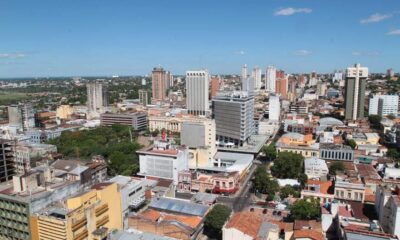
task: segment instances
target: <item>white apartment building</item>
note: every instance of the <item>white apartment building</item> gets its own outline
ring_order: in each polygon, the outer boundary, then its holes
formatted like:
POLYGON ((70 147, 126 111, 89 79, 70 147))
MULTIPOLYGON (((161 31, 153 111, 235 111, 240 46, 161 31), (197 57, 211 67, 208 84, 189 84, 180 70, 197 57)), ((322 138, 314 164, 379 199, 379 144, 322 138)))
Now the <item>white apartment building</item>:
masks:
POLYGON ((210 78, 209 74, 207 70, 203 70, 199 71, 186 71, 186 106, 189 114, 198 115, 206 115, 209 111, 209 86, 210 78))
POLYGON ((272 66, 268 66, 266 72, 266 79, 265 88, 267 92, 275 93, 276 89, 276 67, 272 66))
POLYGON ((262 81, 262 74, 261 69, 257 66, 255 66, 252 71, 252 74, 251 75, 254 80, 255 84, 254 88, 257 92, 258 91, 261 89, 262 81))
POLYGON ((248 69, 247 64, 244 64, 241 71, 241 78, 242 80, 248 77, 248 69))
POLYGON ((274 95, 270 95, 269 98, 269 120, 274 121, 279 121, 280 117, 280 111, 281 109, 279 96, 274 95))
POLYGON ((369 115, 378 115, 383 116, 392 115, 396 116, 398 113, 399 100, 399 96, 397 95, 373 95, 369 100, 369 115))
POLYGON ((385 188, 383 185, 377 188, 375 195, 375 209, 378 215, 379 222, 384 231, 391 234, 395 235, 400 236, 400 209, 399 190, 397 186, 393 192, 393 189, 385 188))
POLYGON ((304 161, 305 174, 306 174, 309 179, 319 179, 319 178, 327 176, 327 175, 329 172, 329 170, 325 160, 320 159, 315 157, 310 157, 312 158, 306 158, 304 161))

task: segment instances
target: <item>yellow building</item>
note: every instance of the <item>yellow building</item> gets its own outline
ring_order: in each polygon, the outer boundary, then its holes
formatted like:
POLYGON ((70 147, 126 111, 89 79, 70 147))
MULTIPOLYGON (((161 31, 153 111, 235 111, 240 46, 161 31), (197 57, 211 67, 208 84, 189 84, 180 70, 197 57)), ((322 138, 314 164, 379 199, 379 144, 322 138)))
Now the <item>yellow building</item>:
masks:
POLYGON ((114 229, 122 230, 122 213, 120 195, 116 183, 101 183, 92 187, 92 189, 81 193, 66 200, 59 206, 52 207, 40 213, 33 216, 31 220, 32 232, 32 239, 45 240, 99 240, 103 239, 114 229))
POLYGON ((73 108, 71 106, 67 105, 63 105, 59 106, 56 110, 56 115, 57 119, 69 119, 73 112, 73 108))

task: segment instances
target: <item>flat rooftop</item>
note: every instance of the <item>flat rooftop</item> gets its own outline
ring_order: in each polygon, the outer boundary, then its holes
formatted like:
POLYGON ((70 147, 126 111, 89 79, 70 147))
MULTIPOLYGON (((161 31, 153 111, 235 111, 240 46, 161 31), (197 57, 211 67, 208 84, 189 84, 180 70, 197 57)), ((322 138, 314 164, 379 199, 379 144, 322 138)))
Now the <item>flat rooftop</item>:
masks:
POLYGON ((254 154, 254 155, 259 153, 264 145, 270 137, 272 135, 252 135, 250 139, 254 142, 250 144, 246 144, 245 146, 225 147, 217 147, 218 151, 224 152, 228 152, 243 153, 254 154))

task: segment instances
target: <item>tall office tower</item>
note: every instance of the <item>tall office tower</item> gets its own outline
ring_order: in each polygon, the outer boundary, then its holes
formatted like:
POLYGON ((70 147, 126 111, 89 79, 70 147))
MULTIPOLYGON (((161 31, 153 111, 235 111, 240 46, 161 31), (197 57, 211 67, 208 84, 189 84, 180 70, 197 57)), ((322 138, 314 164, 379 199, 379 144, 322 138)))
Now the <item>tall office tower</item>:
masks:
POLYGON ((255 90, 258 91, 261 89, 262 81, 262 74, 261 69, 257 66, 255 66, 252 71, 252 77, 254 78, 255 86, 255 90))
POLYGON ((163 68, 159 67, 157 67, 153 69, 152 74, 152 99, 155 101, 163 101, 166 99, 167 93, 167 86, 166 82, 167 80, 167 76, 166 72, 163 68))
POLYGON ((103 107, 108 107, 109 105, 109 98, 108 89, 106 85, 102 85, 102 95, 103 107))
POLYGON ((212 101, 213 103, 213 114, 216 124, 216 130, 217 140, 224 143, 232 143, 235 145, 242 146, 250 137, 255 132, 254 115, 254 96, 249 96, 247 92, 240 91, 238 92, 227 92, 218 94, 212 101))
POLYGON ((242 68, 241 75, 241 79, 244 79, 248 77, 248 69, 247 64, 244 64, 242 68))
POLYGON ((275 67, 273 66, 268 66, 266 72, 266 82, 265 84, 266 88, 265 88, 267 92, 275 93, 276 87, 276 76, 277 72, 275 67))
POLYGON ((206 115, 209 111, 209 100, 208 102, 209 94, 209 82, 210 78, 209 74, 207 70, 202 70, 198 71, 186 71, 186 106, 189 114, 198 115, 206 115))
POLYGON ((353 67, 349 67, 346 72, 345 93, 345 119, 350 120, 355 120, 360 119, 364 117, 364 106, 365 94, 366 80, 368 77, 368 67, 363 67, 359 64, 357 64, 353 67))
POLYGON ((12 177, 15 173, 14 156, 13 158, 12 142, 8 140, 2 139, 0 139, 0 182, 4 182, 12 179, 12 177))
POLYGON ((170 71, 166 71, 166 76, 167 90, 172 87, 173 87, 174 83, 174 79, 172 73, 170 71))
POLYGON ((211 88, 210 99, 211 99, 217 95, 217 93, 220 89, 221 85, 221 81, 220 77, 211 77, 211 88))
POLYGON ((96 118, 100 116, 100 114, 104 112, 104 100, 103 93, 104 95, 103 88, 103 83, 97 81, 92 83, 87 83, 86 88, 87 86, 87 98, 88 110, 89 118, 96 118))
POLYGON ((269 120, 274 121, 279 121, 280 117, 280 109, 281 109, 280 105, 280 101, 279 96, 270 94, 272 95, 269 96, 269 120))
POLYGON ((383 116, 392 115, 396 116, 398 113, 399 96, 397 95, 373 95, 369 100, 369 115, 378 115, 383 116))
POLYGON ((145 90, 139 90, 139 99, 141 104, 143 104, 143 106, 147 106, 148 104, 148 92, 145 90))
POLYGON ((254 95, 255 84, 255 80, 254 77, 250 76, 249 78, 249 76, 245 78, 242 78, 242 82, 241 80, 242 86, 242 91, 244 91, 248 92, 249 95, 254 95))

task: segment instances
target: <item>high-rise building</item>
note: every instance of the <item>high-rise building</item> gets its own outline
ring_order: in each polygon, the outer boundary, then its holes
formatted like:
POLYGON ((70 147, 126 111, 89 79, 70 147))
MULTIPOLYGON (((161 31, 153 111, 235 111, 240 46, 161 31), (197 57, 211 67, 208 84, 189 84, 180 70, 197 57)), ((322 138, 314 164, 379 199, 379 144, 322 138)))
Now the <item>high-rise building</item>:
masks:
POLYGON ((345 95, 345 119, 350 120, 355 120, 360 119, 364 117, 364 106, 365 94, 366 80, 368 77, 368 67, 363 67, 359 64, 357 64, 353 67, 349 67, 346 72, 345 95))
POLYGON ((148 104, 148 92, 145 90, 139 90, 139 99, 141 104, 143 104, 143 106, 147 106, 148 104))
POLYGON ((244 79, 248 77, 248 69, 247 64, 244 64, 241 71, 241 79, 244 79))
POLYGON ((285 98, 287 97, 288 89, 288 80, 285 75, 285 72, 282 70, 280 70, 276 72, 276 81, 275 92, 279 94, 283 97, 285 98))
POLYGON ((343 80, 343 73, 340 71, 335 71, 332 81, 333 83, 337 82, 341 82, 339 81, 343 80))
POLYGON ((163 101, 166 99, 167 93, 167 88, 169 84, 169 82, 167 85, 167 75, 166 71, 162 68, 161 67, 157 67, 153 69, 152 74, 152 99, 155 101, 163 101))
POLYGON ((247 77, 242 79, 241 84, 242 82, 242 91, 248 92, 249 95, 254 95, 255 84, 255 80, 253 76, 249 76, 247 77))
POLYGON ((239 91, 241 92, 233 92, 221 93, 212 100, 213 104, 213 114, 216 124, 216 130, 217 140, 223 143, 232 143, 241 146, 246 142, 255 131, 254 118, 254 96, 249 96, 247 92, 239 91))
POLYGON ((254 80, 255 84, 255 90, 258 91, 261 89, 262 81, 262 74, 261 69, 257 66, 255 66, 252 71, 252 76, 254 80))
POLYGON ((104 107, 107 102, 104 102, 104 94, 103 85, 101 82, 97 81, 95 82, 89 83, 86 85, 87 89, 87 98, 88 110, 89 118, 95 118, 100 116, 100 114, 104 112, 104 107))
POLYGON ((13 176, 15 173, 14 156, 13 155, 12 142, 4 139, 0 139, 0 182, 11 180, 13 176))
POLYGON ((217 93, 220 89, 221 85, 221 81, 220 77, 212 77, 211 80, 211 91, 210 95, 211 99, 217 95, 217 93))
POLYGON ((207 70, 202 70, 198 71, 186 71, 186 106, 189 114, 198 115, 206 115, 209 111, 209 100, 208 102, 209 94, 209 82, 210 78, 209 74, 207 70))
POLYGON ((397 116, 398 112, 399 96, 397 95, 373 95, 369 100, 369 115, 378 115, 383 116, 392 115, 397 116))
POLYGON ((34 111, 32 105, 33 104, 27 103, 20 105, 21 110, 22 122, 22 126, 24 131, 28 130, 34 127, 35 127, 34 111))
POLYGON ((280 117, 280 101, 279 96, 275 95, 270 95, 269 98, 269 120, 274 121, 279 121, 280 117))
POLYGON ((9 124, 10 128, 14 128, 18 130, 21 128, 22 128, 22 117, 20 109, 18 105, 10 105, 12 106, 8 106, 7 111, 8 109, 8 116, 9 124))
POLYGON ((277 72, 275 67, 273 66, 268 66, 266 72, 266 85, 265 83, 266 88, 265 88, 267 92, 275 93, 276 89, 276 76, 277 72))

